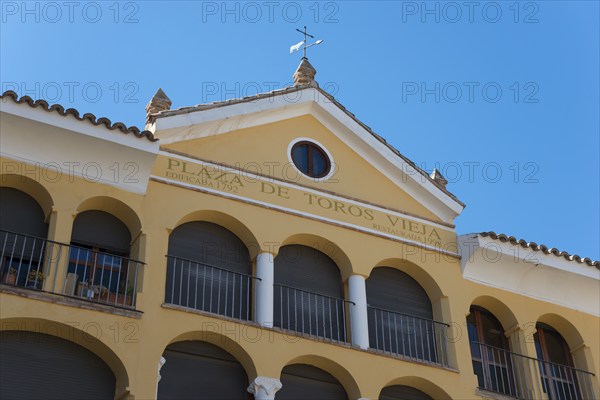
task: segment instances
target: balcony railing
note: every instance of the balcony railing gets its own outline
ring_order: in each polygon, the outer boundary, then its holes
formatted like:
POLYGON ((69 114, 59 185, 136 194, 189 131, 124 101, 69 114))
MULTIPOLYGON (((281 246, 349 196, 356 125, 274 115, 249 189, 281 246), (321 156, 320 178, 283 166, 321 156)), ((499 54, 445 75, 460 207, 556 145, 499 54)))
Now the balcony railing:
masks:
POLYGON ((53 293, 71 297, 75 297, 102 304, 135 309, 138 274, 143 263, 120 256, 87 248, 60 243, 37 237, 0 230, 0 269, 1 283, 5 285, 53 293))
POLYGON ((369 320, 369 332, 371 347, 396 356, 406 357, 414 360, 449 367, 447 352, 448 344, 447 334, 448 324, 392 311, 368 306, 369 320))
POLYGON ((319 294, 280 284, 274 284, 275 299, 274 310, 274 326, 290 331, 330 340, 336 342, 347 342, 346 325, 346 305, 347 301, 343 299, 319 294))
POLYGON ((167 255, 167 273, 165 297, 165 302, 167 303, 242 320, 250 320, 252 279, 258 279, 253 276, 231 271, 195 261, 167 255))
POLYGON ((475 372, 478 377, 480 388, 515 398, 527 400, 535 400, 543 391, 550 400, 591 400, 595 398, 592 387, 593 374, 567 366, 544 361, 514 353, 507 350, 471 341, 471 349, 475 372))

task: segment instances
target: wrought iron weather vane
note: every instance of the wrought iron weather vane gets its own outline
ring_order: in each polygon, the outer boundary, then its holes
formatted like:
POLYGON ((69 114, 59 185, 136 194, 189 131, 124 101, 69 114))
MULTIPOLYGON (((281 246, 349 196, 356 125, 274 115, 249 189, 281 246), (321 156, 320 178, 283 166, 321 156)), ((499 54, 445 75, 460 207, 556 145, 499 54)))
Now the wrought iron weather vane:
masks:
POLYGON ((307 48, 309 48, 313 46, 321 44, 324 40, 318 40, 314 43, 307 45, 307 37, 314 39, 314 36, 311 35, 307 33, 307 28, 308 27, 304 26, 304 30, 296 29, 296 31, 297 31, 304 35, 304 40, 290 47, 290 54, 300 50, 302 47, 303 51, 303 58, 307 58, 306 56, 306 52, 307 48))

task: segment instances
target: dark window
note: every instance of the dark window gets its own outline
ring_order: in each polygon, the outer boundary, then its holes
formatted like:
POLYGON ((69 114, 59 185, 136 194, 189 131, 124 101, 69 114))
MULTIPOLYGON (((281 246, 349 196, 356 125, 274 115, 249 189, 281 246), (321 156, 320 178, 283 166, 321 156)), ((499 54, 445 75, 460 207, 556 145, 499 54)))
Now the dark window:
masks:
POLYGON ((225 228, 213 223, 197 221, 183 224, 175 229, 169 237, 165 302, 243 320, 250 320, 252 265, 248 249, 242 241, 233 233, 225 228))
POLYGON ((44 274, 48 272, 43 270, 43 262, 46 245, 45 241, 48 229, 43 211, 39 204, 29 195, 17 189, 2 187, 0 193, 0 282, 7 285, 27 287, 34 289, 41 289, 44 274))
POLYGON ((325 176, 330 172, 331 166, 330 161, 323 149, 310 142, 303 141, 295 144, 292 148, 292 159, 296 167, 304 174, 313 178, 321 178, 325 176))
POLYGON ((380 394, 379 400, 433 400, 430 396, 417 389, 408 386, 400 385, 396 385, 390 386, 384 388, 380 394))
POLYGON ((337 379, 325 371, 313 366, 304 364, 295 364, 284 367, 281 376, 282 388, 277 392, 276 397, 279 400, 298 400, 311 399, 334 400, 347 400, 348 396, 344 388, 337 379))
POLYGON ((74 283, 66 286, 65 294, 74 295, 92 300, 123 305, 131 305, 133 298, 136 265, 132 264, 129 259, 131 236, 130 232, 126 225, 114 216, 104 211, 90 210, 78 214, 73 224, 69 260, 68 273, 74 283))
POLYGON ((474 371, 478 378, 478 383, 480 388, 512 396, 516 396, 517 394, 514 376, 512 372, 511 357, 507 340, 505 336, 503 327, 500 323, 491 313, 484 309, 477 307, 471 307, 470 312, 467 318, 467 324, 470 343, 473 367, 474 371))
POLYGON ((445 325, 434 322, 431 302, 425 290, 409 275, 394 268, 388 267, 378 267, 373 270, 366 282, 369 328, 370 347, 383 351, 431 362, 442 362, 442 355, 441 340, 445 335, 444 331, 445 325))
POLYGON ((0 395, 1 399, 54 399, 75 400, 84 399, 111 400, 115 398, 115 376, 106 363, 96 355, 85 348, 79 345, 58 337, 26 331, 3 331, 0 335, 0 395))
POLYGON ((548 396, 550 400, 568 400, 581 398, 580 390, 575 370, 573 364, 569 348, 563 337, 555 330, 549 326, 544 324, 538 323, 536 326, 536 333, 534 337, 538 359, 540 360, 540 367, 543 390, 548 396))
POLYGON ((38 203, 29 195, 19 190, 2 186, 0 189, 0 230, 43 238, 47 237, 48 226, 45 222, 44 212, 38 203))
POLYGON ((274 286, 275 293, 274 300, 274 325, 288 330, 339 341, 346 341, 345 329, 346 317, 345 302, 343 298, 343 287, 340 272, 335 262, 324 253, 310 247, 299 245, 286 245, 281 248, 275 259, 274 286))
POLYGON ((202 341, 186 341, 174 343, 168 346, 163 355, 166 361, 160 371, 161 379, 158 386, 158 393, 157 398, 162 400, 209 399, 246 400, 252 398, 247 389, 249 384, 247 375, 242 365, 231 354, 216 346, 202 341))

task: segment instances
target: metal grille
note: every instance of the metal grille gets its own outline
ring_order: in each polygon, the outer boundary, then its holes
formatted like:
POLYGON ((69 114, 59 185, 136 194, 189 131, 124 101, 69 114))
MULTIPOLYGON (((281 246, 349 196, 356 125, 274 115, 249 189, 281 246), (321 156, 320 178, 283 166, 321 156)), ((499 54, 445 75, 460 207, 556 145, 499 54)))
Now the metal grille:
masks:
POLYGON ((447 329, 449 325, 431 320, 369 306, 368 309, 370 333, 370 347, 398 356, 401 356, 434 364, 438 364, 449 367, 447 353, 447 329))
POLYGON ((315 293, 280 284, 275 284, 275 302, 274 306, 275 312, 275 318, 274 325, 286 330, 328 339, 337 342, 347 342, 346 327, 346 300, 315 293))
POLYGON ((194 261, 167 255, 167 277, 165 302, 176 305, 242 320, 250 320, 251 290, 252 279, 259 279, 252 276, 194 261))
POLYGON ((594 400, 592 385, 593 374, 567 366, 549 362, 525 356, 496 347, 476 342, 471 342, 471 348, 474 370, 478 378, 480 388, 505 395, 526 400, 534 400, 536 393, 545 393, 550 400, 594 400))
POLYGON ((116 255, 87 248, 55 242, 42 238, 5 231, 0 231, 1 252, 0 257, 1 284, 49 292, 119 307, 135 308, 138 272, 143 263, 116 255))

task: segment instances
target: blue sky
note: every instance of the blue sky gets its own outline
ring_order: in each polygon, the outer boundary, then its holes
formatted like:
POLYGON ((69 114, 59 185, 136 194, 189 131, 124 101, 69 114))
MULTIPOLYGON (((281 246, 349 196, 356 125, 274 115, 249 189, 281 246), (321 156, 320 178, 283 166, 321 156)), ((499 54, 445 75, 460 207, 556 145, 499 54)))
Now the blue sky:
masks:
POLYGON ((304 1, 215 2, 211 1, 37 2, 1 1, 0 76, 3 91, 9 89, 130 124, 142 126, 145 118, 144 106, 160 86, 178 107, 249 95, 289 85, 300 57, 289 53, 289 46, 302 39, 295 29, 305 26, 325 43, 309 51, 310 60, 317 70, 317 81, 369 126, 428 172, 437 166, 450 181, 448 188, 468 206, 456 221, 458 233, 494 230, 600 260, 599 70, 599 3, 595 1, 451 2, 423 1, 304 1))

